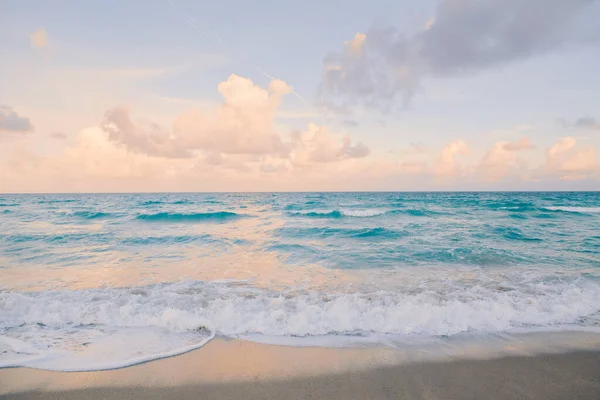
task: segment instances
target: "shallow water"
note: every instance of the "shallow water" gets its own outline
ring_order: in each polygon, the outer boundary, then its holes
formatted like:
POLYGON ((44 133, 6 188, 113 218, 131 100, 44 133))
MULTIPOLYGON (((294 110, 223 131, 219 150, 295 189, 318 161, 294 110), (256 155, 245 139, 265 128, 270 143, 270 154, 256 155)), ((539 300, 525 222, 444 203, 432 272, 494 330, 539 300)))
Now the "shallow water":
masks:
POLYGON ((123 194, 101 195, 2 195, 0 204, 0 366, 23 365, 49 369, 72 370, 112 368, 174 354, 200 346, 216 335, 288 344, 356 345, 402 343, 527 331, 564 330, 600 330, 600 193, 270 193, 266 194, 123 194))

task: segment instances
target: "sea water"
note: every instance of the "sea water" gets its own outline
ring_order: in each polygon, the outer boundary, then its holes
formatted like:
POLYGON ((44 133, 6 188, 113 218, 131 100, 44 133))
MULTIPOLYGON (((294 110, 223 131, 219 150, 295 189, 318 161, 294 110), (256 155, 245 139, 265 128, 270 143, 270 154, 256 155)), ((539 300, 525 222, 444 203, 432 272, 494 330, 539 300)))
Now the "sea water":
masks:
POLYGON ((195 349, 217 336, 293 345, 351 346, 454 341, 467 337, 491 337, 515 332, 572 331, 600 331, 600 193, 276 193, 0 195, 0 367, 21 366, 59 370, 92 370, 122 367, 195 349))

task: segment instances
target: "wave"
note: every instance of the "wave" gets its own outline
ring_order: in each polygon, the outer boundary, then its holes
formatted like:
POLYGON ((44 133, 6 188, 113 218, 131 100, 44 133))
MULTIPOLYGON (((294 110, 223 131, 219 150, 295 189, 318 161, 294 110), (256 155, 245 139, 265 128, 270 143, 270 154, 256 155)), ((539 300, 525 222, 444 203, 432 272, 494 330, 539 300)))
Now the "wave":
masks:
POLYGON ((554 211, 570 212, 573 213, 600 213, 600 207, 580 207, 560 206, 549 206, 544 208, 547 210, 554 211))
POLYGON ((493 229, 493 233, 500 234, 504 238, 508 240, 522 241, 535 242, 541 242, 542 239, 525 235, 521 230, 515 227, 497 227, 493 229))
POLYGON ((71 203, 79 201, 75 199, 55 199, 53 200, 42 200, 37 203, 40 204, 45 204, 64 203, 71 203))
POLYGON ((157 205, 164 204, 164 201, 156 200, 147 200, 149 201, 145 201, 139 204, 142 206, 144 206, 157 205))
POLYGON ((36 292, 0 292, 0 367, 19 366, 61 370, 94 370, 120 367, 187 351, 200 346, 216 335, 231 337, 245 337, 249 336, 310 338, 325 335, 375 337, 382 335, 421 336, 450 336, 462 333, 481 333, 500 332, 515 328, 575 328, 593 322, 600 311, 600 284, 577 276, 571 279, 503 281, 495 284, 486 279, 470 280, 468 285, 456 279, 453 286, 444 285, 442 289, 427 285, 414 286, 407 290, 348 293, 329 293, 292 290, 285 292, 270 291, 240 284, 214 283, 191 281, 138 287, 36 292))
POLYGON ((141 214, 136 217, 139 220, 154 222, 191 222, 214 221, 225 221, 240 218, 246 216, 245 214, 239 214, 234 212, 224 211, 220 211, 216 212, 185 213, 176 213, 164 212, 149 214, 141 214))
POLYGON ((317 237, 321 238, 334 237, 359 238, 397 238, 406 236, 406 233, 391 229, 381 227, 369 228, 341 228, 323 227, 301 228, 286 228, 278 229, 278 235, 289 237, 317 237))
POLYGON ((206 242, 213 241, 217 240, 207 233, 202 235, 190 235, 168 236, 151 236, 137 237, 139 236, 125 238, 121 240, 121 244, 130 245, 139 245, 143 246, 148 245, 175 244, 184 244, 194 242, 206 242))
POLYGON ((378 209, 360 209, 356 210, 343 210, 321 211, 306 211, 292 212, 288 214, 295 216, 318 218, 332 218, 355 217, 372 217, 382 215, 389 211, 378 209))
POLYGON ((288 213, 293 216, 297 216, 315 218, 341 218, 344 216, 341 211, 334 210, 332 211, 316 211, 298 212, 294 212, 288 213))
POLYGON ((290 212, 288 215, 317 218, 332 218, 355 217, 373 217, 385 215, 396 214, 394 215, 402 214, 417 217, 423 217, 443 215, 446 213, 431 210, 415 209, 394 209, 390 210, 376 209, 363 209, 355 210, 351 209, 347 210, 343 209, 344 210, 320 211, 306 211, 290 212))
POLYGON ((415 216, 422 217, 427 216, 442 215, 443 213, 435 211, 430 210, 414 209, 408 209, 406 210, 394 210, 393 213, 403 213, 411 216, 415 216))
POLYGON ((484 204, 485 207, 494 210, 516 212, 534 211, 537 207, 532 202, 518 201, 492 201, 484 204))
POLYGON ((169 202, 170 201, 154 200, 150 200, 140 203, 141 206, 143 206, 160 205, 165 204, 179 205, 190 204, 194 204, 194 202, 187 200, 180 200, 169 202))
POLYGON ((101 219, 106 218, 113 216, 114 215, 110 213, 91 211, 77 211, 75 212, 66 214, 67 216, 71 216, 87 220, 101 219))

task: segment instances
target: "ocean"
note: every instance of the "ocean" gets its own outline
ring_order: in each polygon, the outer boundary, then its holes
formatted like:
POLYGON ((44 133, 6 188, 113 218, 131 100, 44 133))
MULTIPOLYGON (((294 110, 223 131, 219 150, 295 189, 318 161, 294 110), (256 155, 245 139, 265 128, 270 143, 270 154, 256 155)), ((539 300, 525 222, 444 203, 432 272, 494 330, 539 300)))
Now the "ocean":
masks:
POLYGON ((448 343, 464 338, 504 337, 521 332, 600 331, 600 192, 546 193, 384 193, 260 193, 0 195, 0 367, 24 366, 63 371, 114 369, 199 348, 215 337, 236 338, 296 346, 408 346, 433 340, 448 343))

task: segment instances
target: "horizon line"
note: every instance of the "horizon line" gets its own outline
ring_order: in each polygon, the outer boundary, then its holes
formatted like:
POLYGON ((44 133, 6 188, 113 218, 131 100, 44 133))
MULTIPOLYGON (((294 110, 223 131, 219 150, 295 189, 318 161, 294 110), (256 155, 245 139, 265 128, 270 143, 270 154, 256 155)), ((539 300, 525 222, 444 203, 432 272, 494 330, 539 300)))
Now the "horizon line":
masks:
POLYGON ((236 193, 243 194, 281 194, 322 193, 326 194, 345 193, 440 193, 600 193, 600 190, 364 190, 332 191, 316 190, 318 191, 163 191, 116 192, 0 192, 0 196, 9 195, 121 195, 144 194, 232 194, 236 193))

